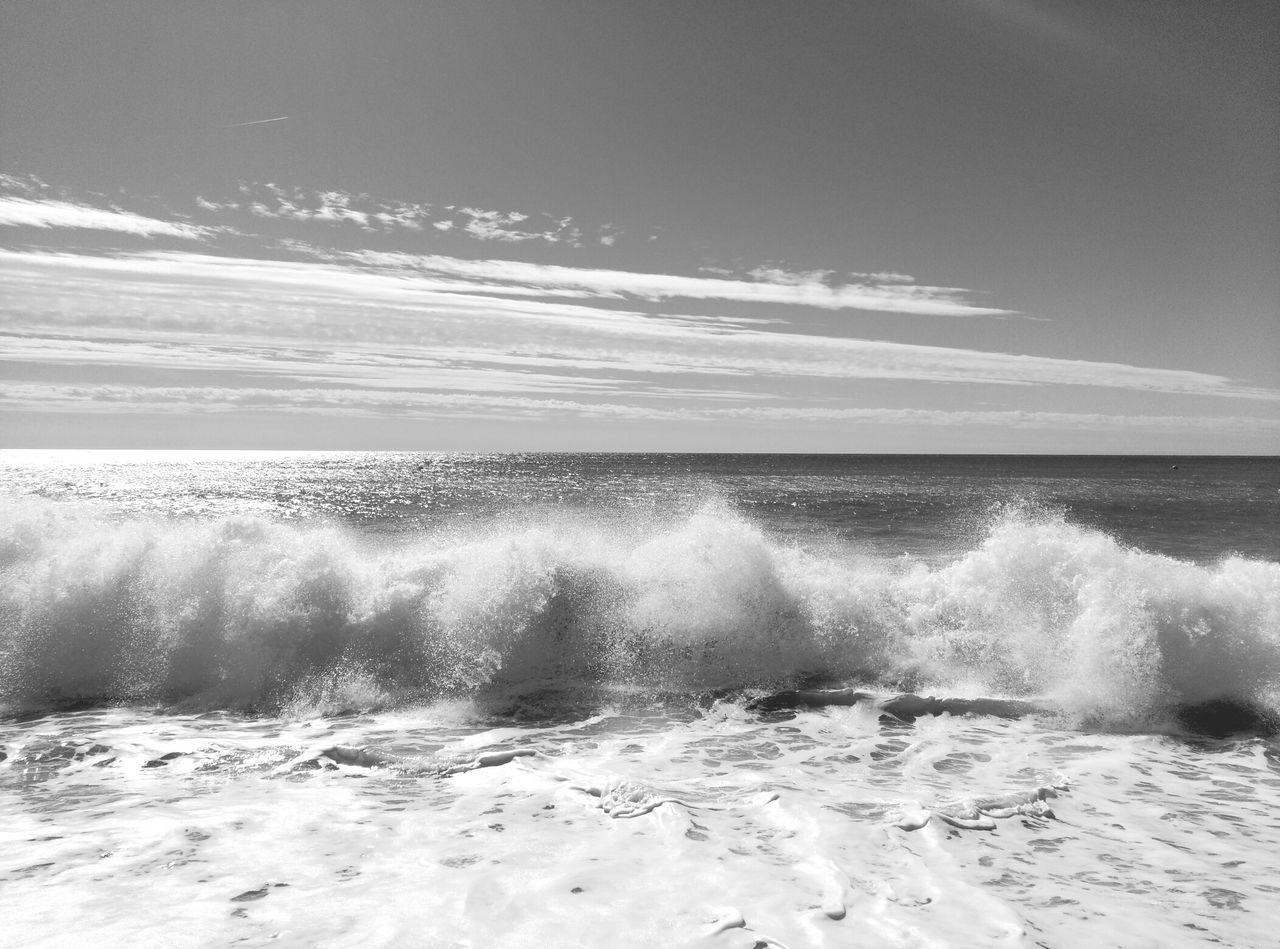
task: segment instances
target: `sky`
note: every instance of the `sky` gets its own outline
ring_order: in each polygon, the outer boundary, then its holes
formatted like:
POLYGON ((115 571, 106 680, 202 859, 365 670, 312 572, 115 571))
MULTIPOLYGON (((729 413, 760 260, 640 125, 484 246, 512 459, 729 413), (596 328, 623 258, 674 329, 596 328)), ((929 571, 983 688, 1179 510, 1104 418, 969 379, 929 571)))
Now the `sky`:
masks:
POLYGON ((773 0, 462 0, 454 1, 9 0, 0 9, 0 448, 130 448, 1280 454, 1280 5, 1270 0, 773 0))

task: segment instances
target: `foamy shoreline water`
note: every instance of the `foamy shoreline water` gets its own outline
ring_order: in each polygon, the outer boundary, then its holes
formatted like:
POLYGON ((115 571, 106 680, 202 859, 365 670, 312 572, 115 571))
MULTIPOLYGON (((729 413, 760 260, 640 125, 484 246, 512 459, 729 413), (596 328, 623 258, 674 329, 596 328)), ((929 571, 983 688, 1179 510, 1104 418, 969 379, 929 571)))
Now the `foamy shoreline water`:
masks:
POLYGON ((1280 746, 1267 730, 1280 702, 1280 564, 1271 554, 1275 464, 1215 462, 1184 483, 1135 461, 1009 462, 886 462, 649 458, 444 459, 410 456, 279 456, 198 464, 172 459, 86 466, 10 464, 0 526, 0 806, 0 912, 25 920, 21 944, 310 945, 1068 946, 1270 945, 1269 917, 1280 888, 1280 746), (829 686, 1015 700, 779 709, 751 704, 772 689, 829 686), (1240 734, 1196 735, 1185 710, 1209 701, 1241 712, 1240 734))
POLYGON ((495 724, 457 703, 437 710, 298 722, 105 710, 4 725, 7 814, 0 847, 7 856, 0 906, 16 919, 23 905, 43 908, 23 929, 24 945, 62 945, 91 933, 106 944, 473 945, 846 945, 869 939, 881 945, 1076 945, 1084 935, 1097 945, 1265 945, 1276 888, 1279 787, 1273 746, 1261 739, 1214 741, 1062 731, 1036 721, 941 716, 895 727, 855 708, 802 713, 786 723, 765 722, 730 703, 683 721, 608 712, 560 725, 495 724), (465 761, 497 747, 532 752, 500 766, 439 772, 335 763, 321 753, 334 742, 465 761), (1040 804, 999 813, 992 830, 966 830, 935 815, 965 815, 975 800, 1000 794, 1040 804), (1025 792, 1057 787, 1046 800, 1025 792), (909 831, 924 811, 936 818, 909 831))

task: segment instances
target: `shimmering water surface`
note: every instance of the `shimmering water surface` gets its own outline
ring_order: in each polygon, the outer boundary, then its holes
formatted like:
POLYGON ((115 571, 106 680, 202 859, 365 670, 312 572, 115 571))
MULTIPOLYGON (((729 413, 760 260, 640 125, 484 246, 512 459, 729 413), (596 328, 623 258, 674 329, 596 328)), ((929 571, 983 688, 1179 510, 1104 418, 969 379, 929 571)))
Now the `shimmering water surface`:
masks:
POLYGON ((133 455, 34 456, 0 455, 0 901, 14 945, 757 946, 1271 946, 1280 894, 1280 745, 1270 732, 1280 704, 1280 464, 1271 459, 782 457, 778 456, 133 455), (941 697, 1017 697, 1041 711, 1016 718, 947 713, 908 720, 882 714, 887 697, 907 690, 941 697), (795 687, 854 686, 873 694, 855 705, 758 712, 754 698, 795 687))

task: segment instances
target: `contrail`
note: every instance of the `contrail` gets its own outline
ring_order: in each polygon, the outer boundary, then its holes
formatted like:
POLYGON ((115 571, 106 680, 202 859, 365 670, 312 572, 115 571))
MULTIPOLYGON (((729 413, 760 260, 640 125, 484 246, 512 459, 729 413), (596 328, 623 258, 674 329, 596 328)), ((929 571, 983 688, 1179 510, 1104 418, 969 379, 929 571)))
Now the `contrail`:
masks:
POLYGON ((232 128, 263 124, 277 122, 285 120, 290 116, 281 116, 279 117, 250 121, 221 126, 224 128, 232 128))

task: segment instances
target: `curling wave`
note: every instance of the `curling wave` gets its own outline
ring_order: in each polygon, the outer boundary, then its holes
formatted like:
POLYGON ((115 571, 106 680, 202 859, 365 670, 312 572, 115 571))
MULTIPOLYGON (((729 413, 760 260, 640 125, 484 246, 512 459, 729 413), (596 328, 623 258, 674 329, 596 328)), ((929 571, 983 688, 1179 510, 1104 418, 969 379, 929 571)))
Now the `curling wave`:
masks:
POLYGON ((1167 716, 1180 707, 1222 701, 1280 711, 1280 564, 1232 557, 1204 567, 1125 547, 1104 533, 1071 524, 1061 516, 1010 514, 992 521, 981 544, 944 566, 779 545, 738 514, 714 504, 666 528, 558 522, 392 539, 254 518, 201 521, 113 519, 96 510, 29 501, 7 505, 0 529, 0 703, 14 710, 74 702, 185 702, 227 708, 364 707, 494 691, 620 683, 649 690, 764 689, 816 682, 1045 699, 1085 719, 1127 727, 1167 716))

